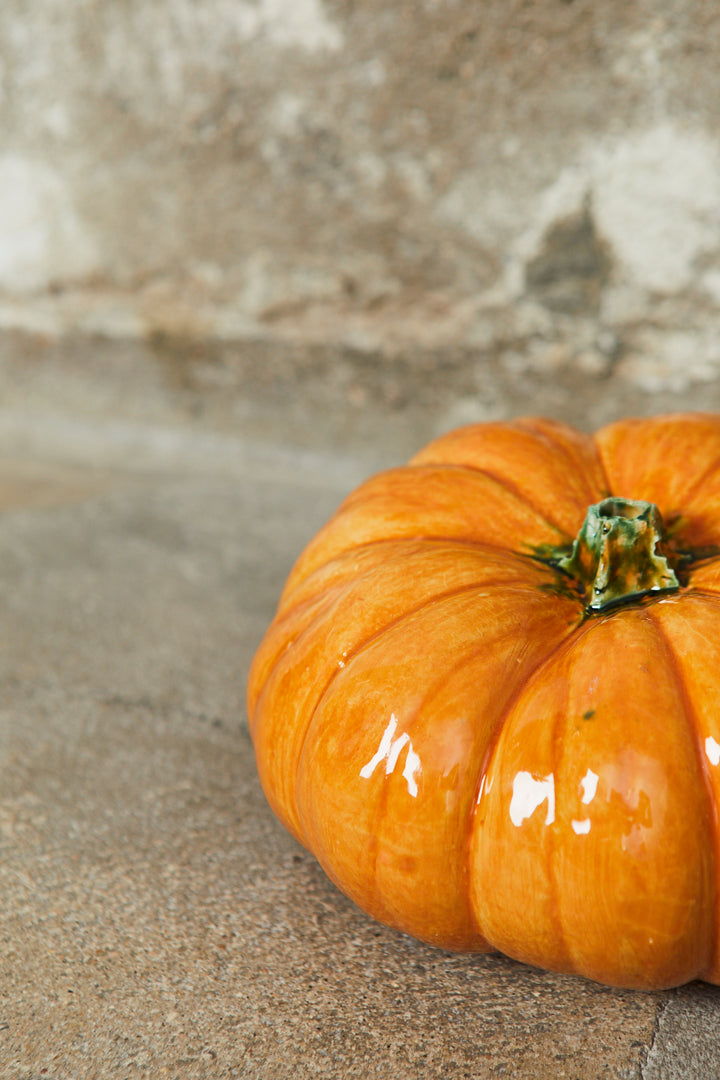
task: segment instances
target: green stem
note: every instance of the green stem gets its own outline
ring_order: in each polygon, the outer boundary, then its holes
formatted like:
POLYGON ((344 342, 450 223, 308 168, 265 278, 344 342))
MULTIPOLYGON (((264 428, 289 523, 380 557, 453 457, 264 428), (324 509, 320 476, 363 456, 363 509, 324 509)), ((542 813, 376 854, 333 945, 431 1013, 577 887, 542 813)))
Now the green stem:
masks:
POLYGON ((616 498, 609 498, 588 508, 586 518, 570 553, 552 560, 555 564, 579 583, 585 594, 586 610, 595 613, 649 594, 676 590, 681 586, 670 560, 672 556, 665 545, 665 531, 659 509, 652 503, 616 498))

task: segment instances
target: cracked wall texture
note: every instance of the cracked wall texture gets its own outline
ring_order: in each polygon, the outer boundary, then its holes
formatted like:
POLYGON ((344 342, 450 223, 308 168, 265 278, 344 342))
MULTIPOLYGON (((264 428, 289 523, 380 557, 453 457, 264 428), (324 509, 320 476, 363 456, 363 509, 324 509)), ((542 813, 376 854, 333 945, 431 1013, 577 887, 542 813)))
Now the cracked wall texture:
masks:
POLYGON ((720 13, 700 0, 679 3, 491 0, 474 6, 450 0, 148 0, 5 1, 0 18, 0 326, 57 337, 70 332, 133 341, 290 342, 339 346, 383 362, 400 351, 463 348, 492 358, 517 374, 577 371, 591 379, 615 375, 642 393, 676 393, 714 381, 720 368, 720 13))

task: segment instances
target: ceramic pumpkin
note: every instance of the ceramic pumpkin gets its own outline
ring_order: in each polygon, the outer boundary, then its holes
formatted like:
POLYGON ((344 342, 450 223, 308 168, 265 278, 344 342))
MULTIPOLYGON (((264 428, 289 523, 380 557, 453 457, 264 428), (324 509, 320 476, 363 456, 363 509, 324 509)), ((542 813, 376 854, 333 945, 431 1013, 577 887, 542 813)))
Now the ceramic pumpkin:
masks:
POLYGON ((720 984, 720 416, 689 414, 620 421, 592 435, 541 418, 469 426, 436 439, 407 464, 368 479, 346 501, 300 556, 283 591, 278 610, 253 663, 249 683, 249 715, 262 785, 275 813, 347 895, 378 920, 445 949, 501 951, 524 962, 625 987, 664 988, 697 978, 720 984))

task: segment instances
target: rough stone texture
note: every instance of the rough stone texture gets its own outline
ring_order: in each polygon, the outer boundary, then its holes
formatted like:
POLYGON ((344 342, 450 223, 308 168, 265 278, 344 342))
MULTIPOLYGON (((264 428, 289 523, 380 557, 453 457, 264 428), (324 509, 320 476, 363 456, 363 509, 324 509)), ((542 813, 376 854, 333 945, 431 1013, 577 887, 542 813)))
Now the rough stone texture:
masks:
POLYGON ((233 470, 223 476, 182 462, 151 470, 106 468, 99 444, 94 470, 2 459, 5 504, 0 520, 0 578, 4 600, 0 617, 0 1076, 14 1080, 101 1077, 398 1077, 575 1077, 637 1078, 653 1036, 656 1014, 667 995, 621 992, 524 968, 500 957, 475 958, 443 954, 375 925, 334 889, 313 860, 277 826, 262 797, 243 720, 242 679, 292 558, 339 499, 334 469, 297 469, 290 482, 282 461, 261 480, 233 470))
MULTIPOLYGON (((0 374, 6 394, 0 414, 0 1039, 0 1080, 83 1080, 126 1077, 403 1080, 515 1077, 531 1080, 652 1080, 720 1074, 716 1019, 720 990, 697 985, 666 993, 628 993, 530 969, 498 956, 467 957, 437 951, 376 925, 336 891, 313 860, 276 824, 259 788, 244 715, 244 677, 291 564, 305 542, 364 474, 437 422, 431 413, 406 417, 400 436, 371 446, 367 434, 378 430, 374 403, 357 408, 358 443, 341 457, 329 447, 338 436, 312 381, 294 383, 296 420, 305 415, 305 446, 288 437, 289 408, 257 391, 265 438, 240 437, 216 398, 217 388, 167 379, 167 369, 131 347, 43 348, 19 336, 3 355, 0 374)), ((561 378, 535 386, 536 410, 549 412, 558 386, 582 409, 620 409, 611 394, 599 404, 561 378)), ((297 354, 298 371, 315 372, 312 355, 297 354)))
POLYGON ((69 330, 193 347, 199 342, 287 341, 339 346, 383 358, 438 346, 467 349, 483 364, 488 349, 511 371, 518 351, 548 373, 559 363, 600 374, 618 366, 634 389, 672 393, 717 378, 720 311, 720 17, 704 0, 528 3, 502 0, 467 6, 456 0, 203 0, 133 0, 112 4, 89 0, 6 0, 0 12, 0 325, 57 335, 69 330))
POLYGON ((639 388, 619 369, 602 372, 572 364, 567 351, 558 346, 550 356, 516 348, 503 359, 492 348, 482 352, 460 348, 403 350, 390 357, 334 345, 307 345, 261 341, 240 343, 187 342, 165 337, 146 342, 116 341, 76 334, 55 339, 15 332, 0 337, 0 443, 11 455, 54 454, 60 445, 65 459, 85 464, 95 453, 98 439, 120 468, 139 456, 164 462, 179 453, 187 455, 186 430, 196 433, 192 452, 221 470, 241 460, 256 470, 263 467, 264 456, 283 445, 291 462, 298 449, 333 457, 337 483, 347 489, 366 471, 402 462, 436 434, 462 423, 541 413, 567 421, 589 431, 623 415, 644 415, 682 408, 720 410, 720 379, 679 390, 639 388))
POLYGON ((668 1000, 659 1015, 657 1033, 642 1073, 642 1080, 704 1080, 717 1074, 720 1057, 720 1030, 718 1024, 718 1010, 720 1006, 720 988, 694 986, 677 990, 668 1000))

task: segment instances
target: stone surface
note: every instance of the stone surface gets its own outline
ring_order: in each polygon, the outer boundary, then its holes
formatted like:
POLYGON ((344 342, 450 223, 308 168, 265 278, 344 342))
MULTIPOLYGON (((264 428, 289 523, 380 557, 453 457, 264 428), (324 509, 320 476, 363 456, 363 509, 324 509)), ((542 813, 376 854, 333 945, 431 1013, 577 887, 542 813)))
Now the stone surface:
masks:
POLYGON ((0 838, 3 902, 0 920, 0 1075, 9 1077, 172 1076, 528 1076, 632 1077, 650 1040, 662 995, 623 993, 522 968, 503 959, 448 956, 377 927, 335 891, 314 862, 274 822, 259 788, 243 719, 242 678, 272 608, 278 584, 298 546, 334 506, 338 493, 331 483, 225 477, 167 471, 151 477, 95 471, 83 493, 76 475, 49 465, 35 475, 55 488, 53 506, 19 498, 5 507, 0 522, 0 562, 5 600, 0 621, 2 788, 0 838))
MULTIPOLYGON (((344 348, 268 342, 225 343, 158 338, 151 342, 115 341, 78 335, 56 339, 16 332, 0 334, 0 451, 12 456, 57 455, 59 446, 66 461, 86 465, 99 450, 119 466, 160 467, 180 457, 223 471, 229 468, 263 469, 265 458, 284 446, 291 466, 299 450, 318 455, 333 468, 338 485, 352 486, 364 472, 404 461, 430 438, 459 424, 541 413, 590 430, 619 417, 685 409, 720 410, 719 379, 671 390, 648 360, 644 387, 632 382, 614 356, 615 342, 612 336, 589 343, 576 364, 566 349, 541 347, 518 337, 502 356, 492 343, 485 350, 453 349, 401 350, 391 357, 344 348), (186 433, 195 436, 190 451, 186 433)), ((669 370, 680 371, 687 358, 687 342, 681 337, 664 339, 669 370)))
MULTIPOLYGON (((83 1080, 96 1077, 406 1079, 498 1077, 641 1080, 712 1076, 720 1071, 715 1021, 720 991, 699 984, 668 993, 632 993, 530 969, 499 956, 471 957, 442 953, 375 924, 338 893, 313 860, 275 823, 257 781, 243 704, 245 674, 294 557, 346 492, 390 452, 381 442, 340 456, 330 449, 311 356, 300 356, 311 381, 296 380, 293 399, 307 426, 304 448, 289 438, 284 407, 257 395, 266 427, 264 442, 235 432, 212 394, 164 380, 163 371, 132 352, 40 354, 20 338, 6 344, 1 375, 7 394, 0 416, 0 920, 0 1077, 4 1080, 83 1080)), ((552 388, 574 393, 574 410, 619 409, 613 397, 595 402, 562 375, 535 388, 538 412, 553 401, 552 388)), ((437 422, 431 411, 408 424, 395 449, 437 422)), ((359 429, 376 430, 373 397, 357 412, 359 429)))
POLYGON ((720 988, 705 986, 693 986, 678 990, 669 998, 659 1014, 656 1036, 642 1072, 642 1080, 702 1080, 717 1074, 720 1057, 720 1031, 718 1025, 718 1011, 720 1007, 720 988))

